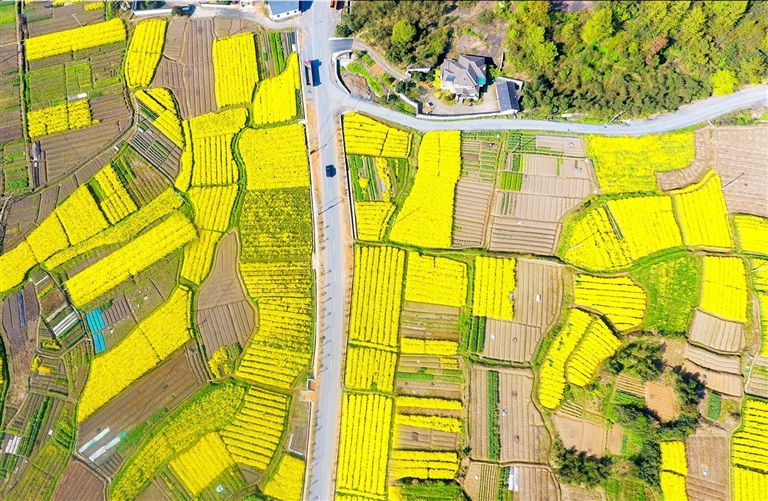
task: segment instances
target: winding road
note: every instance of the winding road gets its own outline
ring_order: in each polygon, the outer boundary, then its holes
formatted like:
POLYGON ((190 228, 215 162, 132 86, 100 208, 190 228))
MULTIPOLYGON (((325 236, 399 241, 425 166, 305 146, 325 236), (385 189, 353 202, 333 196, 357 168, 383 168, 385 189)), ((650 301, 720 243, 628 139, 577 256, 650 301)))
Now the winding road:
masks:
POLYGON ((340 114, 352 110, 362 112, 424 132, 435 130, 456 130, 467 131, 515 129, 579 134, 622 135, 638 135, 667 132, 692 126, 733 111, 768 102, 768 86, 751 87, 727 96, 704 99, 685 106, 674 112, 647 119, 610 125, 599 125, 540 120, 529 120, 506 117, 455 120, 450 117, 408 116, 347 93, 337 76, 334 55, 353 49, 353 40, 333 38, 339 13, 329 10, 328 1, 313 0, 299 18, 276 23, 247 11, 216 10, 197 13, 194 17, 219 16, 245 18, 271 28, 296 28, 299 32, 300 60, 313 60, 318 84, 311 88, 305 87, 306 102, 314 111, 306 122, 311 144, 318 145, 313 157, 312 181, 315 194, 315 233, 318 239, 317 252, 318 301, 322 314, 318 316, 316 330, 319 348, 316 355, 315 372, 319 387, 316 414, 316 428, 311 436, 308 496, 309 501, 326 501, 334 499, 334 484, 341 412, 343 354, 345 346, 345 301, 351 289, 347 258, 351 253, 352 245, 344 174, 326 178, 324 170, 325 165, 343 166, 343 160, 335 135, 340 114))

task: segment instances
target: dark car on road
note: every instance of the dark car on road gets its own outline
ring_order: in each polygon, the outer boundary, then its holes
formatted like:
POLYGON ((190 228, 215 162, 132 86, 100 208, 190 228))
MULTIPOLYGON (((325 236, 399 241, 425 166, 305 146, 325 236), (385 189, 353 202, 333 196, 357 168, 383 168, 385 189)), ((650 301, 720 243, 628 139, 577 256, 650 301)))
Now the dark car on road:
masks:
POLYGON ((327 178, 328 177, 334 177, 336 173, 336 169, 334 165, 326 165, 325 169, 327 178))

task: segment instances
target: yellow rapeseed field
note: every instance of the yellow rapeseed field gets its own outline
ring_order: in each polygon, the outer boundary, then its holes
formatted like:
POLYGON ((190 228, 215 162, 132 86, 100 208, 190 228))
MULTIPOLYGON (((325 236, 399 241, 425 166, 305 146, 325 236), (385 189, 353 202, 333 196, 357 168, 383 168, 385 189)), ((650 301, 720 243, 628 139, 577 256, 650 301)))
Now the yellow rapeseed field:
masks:
POLYGON ((370 496, 382 496, 386 495, 387 475, 387 465, 391 434, 393 398, 371 394, 362 395, 344 394, 342 405, 342 419, 337 471, 337 489, 342 492, 358 493, 370 496))
POLYGON ((27 39, 25 44, 26 50, 26 59, 33 60, 83 50, 111 43, 124 41, 127 37, 124 22, 119 17, 108 21, 34 37, 27 39))
POLYGON ((655 173, 684 168, 694 160, 695 154, 693 133, 686 132, 674 134, 649 135, 638 137, 627 137, 589 136, 586 141, 588 155, 593 161, 601 193, 657 192, 655 173))
POLYGON ((94 176, 95 181, 102 191, 106 198, 102 200, 100 206, 110 223, 114 224, 123 219, 130 214, 137 210, 137 206, 123 185, 117 174, 110 164, 108 164, 94 176))
POLYGON ((679 441, 671 441, 669 442, 662 442, 659 444, 661 452, 661 470, 676 473, 684 476, 688 474, 685 446, 685 442, 679 441))
POLYGON ((298 57, 296 53, 291 53, 286 62, 286 67, 280 74, 261 82, 254 98, 252 115, 254 124, 260 125, 284 122, 291 120, 297 115, 297 93, 301 85, 299 74, 298 57))
POLYGON ((172 460, 170 466, 174 473, 193 496, 197 496, 200 492, 226 470, 236 465, 217 432, 210 432, 202 437, 195 445, 172 460))
POLYGON ((567 362, 566 373, 568 381, 576 386, 583 387, 590 383, 596 374, 598 369, 602 363, 615 354, 621 343, 613 334, 609 327, 601 319, 597 319, 591 325, 584 336, 582 341, 567 362))
POLYGON ((132 36, 125 58, 125 72, 126 82, 129 88, 147 87, 151 82, 162 54, 167 23, 164 19, 146 19, 137 24, 132 36))
POLYGON ((397 342, 402 292, 405 252, 391 247, 371 247, 357 246, 355 250, 355 263, 350 330, 350 340, 376 344, 387 347, 397 347, 397 342))
POLYGON ((192 294, 189 289, 179 285, 167 301, 140 323, 117 345, 94 358, 86 385, 79 403, 77 422, 81 422, 122 391, 130 384, 153 368, 191 338, 191 318, 192 294))
POLYGON ((197 239, 184 248, 184 257, 180 273, 181 277, 195 284, 200 285, 207 276, 211 269, 216 247, 223 234, 219 232, 206 230, 199 230, 197 239))
POLYGON ((466 304, 467 288, 467 268, 466 264, 446 258, 438 257, 424 256, 416 252, 409 252, 406 276, 405 300, 426 303, 458 307, 462 307, 466 304))
POLYGON ((612 226, 607 207, 602 205, 588 210, 584 215, 573 220, 563 233, 558 251, 558 255, 565 261, 579 268, 596 271, 611 271, 628 267, 632 262, 631 254, 625 242, 618 238, 612 226))
POLYGON ((31 249, 37 262, 41 263, 57 252, 61 251, 69 246, 69 242, 65 231, 57 216, 53 213, 43 220, 41 224, 28 235, 26 241, 31 249))
POLYGON ((344 115, 343 120, 343 130, 346 154, 353 154, 378 157, 384 157, 405 158, 409 156, 412 135, 408 132, 391 127, 359 113, 352 112, 344 115))
POLYGON ((481 256, 476 258, 473 294, 473 315, 512 321, 514 317, 514 304, 513 293, 516 287, 515 276, 516 259, 503 259, 481 256))
POLYGON ((70 244, 75 245, 95 235, 108 227, 108 223, 90 191, 87 185, 81 185, 63 202, 54 211, 65 229, 70 244))
POLYGON ((277 469, 264 488, 264 494, 279 501, 301 501, 303 493, 304 480, 306 464, 303 460, 287 454, 283 454, 278 464, 277 469))
POLYGON ((546 409, 555 409, 563 399, 566 381, 565 377, 566 363, 592 322, 590 315, 580 310, 572 309, 568 313, 567 323, 556 336, 550 346, 541 368, 538 395, 539 400, 546 409))
POLYGON ((425 133, 418 152, 418 168, 411 191, 397 215, 389 237, 395 242, 427 248, 450 248, 451 242, 455 186, 460 176, 460 131, 436 131, 425 133))
POLYGON ((246 396, 244 406, 231 424, 221 431, 221 435, 232 457, 238 462, 264 471, 271 461, 279 444, 285 428, 290 401, 288 396, 263 390, 255 387, 250 387, 246 396))
POLYGON ((768 402, 761 399, 748 397, 743 400, 741 414, 742 422, 741 427, 733 434, 732 443, 732 465, 743 467, 768 475, 768 426, 768 402))
POLYGON ((192 136, 195 139, 206 137, 212 137, 230 134, 234 135, 244 127, 247 119, 248 112, 243 106, 214 113, 209 113, 194 117, 188 120, 192 136))
POLYGON ((0 257, 0 267, 3 271, 0 275, 0 294, 4 293, 20 284, 24 279, 28 271, 32 269, 37 263, 33 252, 30 246, 26 241, 22 241, 21 243, 11 250, 3 253, 0 257))
POLYGON ((389 202, 377 201, 355 201, 355 212, 357 232, 357 239, 364 241, 381 241, 384 236, 387 224, 395 209, 395 205, 389 202))
POLYGON ((373 390, 392 393, 397 361, 397 356, 395 352, 351 345, 348 350, 346 359, 345 378, 345 388, 356 390, 373 390))
POLYGON ((399 409, 395 416, 395 424, 399 426, 407 426, 430 429, 450 433, 458 433, 462 430, 463 423, 461 419, 456 417, 444 416, 407 414, 401 413, 399 409))
POLYGON ((226 231, 229 226, 231 214, 238 191, 238 185, 226 185, 224 186, 216 186, 194 187, 188 191, 189 198, 195 211, 194 223, 197 228, 207 230, 222 232, 226 231))
POLYGON ((249 32, 223 38, 215 39, 213 45, 213 57, 215 77, 215 91, 218 107, 248 103, 252 98, 255 85, 258 80, 258 73, 254 33, 249 32))
POLYGON ((433 411, 444 411, 461 412, 463 409, 462 401, 458 400, 451 400, 440 398, 417 397, 411 396, 397 396, 395 401, 397 409, 409 407, 411 408, 426 409, 433 411))
POLYGON ((178 248, 193 240, 197 236, 194 227, 183 215, 176 213, 167 219, 101 260, 90 266, 65 282, 65 286, 74 304, 81 308, 126 280, 142 271, 178 248))
POLYGON ((459 462, 457 453, 452 452, 419 451, 405 450, 393 450, 391 463, 392 477, 398 479, 405 478, 438 479, 452 480, 458 472, 459 462))
POLYGON ((646 310, 646 292, 630 278, 626 276, 618 277, 599 277, 583 274, 577 274, 574 278, 574 299, 575 303, 598 311, 604 314, 618 330, 626 330, 641 326, 646 310))
POLYGON ((731 468, 732 474, 732 482, 734 493, 733 501, 763 501, 764 495, 768 490, 768 473, 763 473, 750 470, 742 467, 735 466, 731 468))
POLYGON ((660 483, 662 492, 665 500, 684 501, 688 500, 686 489, 685 477, 668 471, 660 471, 660 483))
POLYGON ((742 322, 747 322, 747 311, 748 293, 746 279, 746 270, 742 258, 734 257, 706 256, 703 259, 704 263, 703 284, 700 305, 701 309, 727 320, 742 322))
POLYGON ((679 219, 685 245, 715 248, 732 248, 733 244, 724 196, 722 190, 720 177, 714 170, 710 170, 699 183, 677 191, 671 192, 679 219))
POLYGON ((247 190, 305 187, 310 185, 309 167, 304 124, 295 123, 289 125, 259 129, 247 128, 240 137, 237 144, 240 154, 245 164, 247 184, 247 190))
POLYGON ((674 247, 682 246, 682 237, 675 218, 672 206, 672 199, 668 196, 655 196, 651 197, 638 197, 607 201, 607 206, 617 225, 623 239, 623 245, 628 252, 631 259, 635 260, 658 251, 674 247))
POLYGON ((738 234, 739 245, 740 249, 745 252, 757 254, 768 255, 768 218, 761 217, 743 214, 738 214, 733 217, 737 236, 738 234))
POLYGON ((402 338, 400 350, 402 354, 427 355, 452 356, 457 354, 458 350, 458 343, 454 341, 442 340, 430 340, 422 339, 402 338))
POLYGON ((185 146, 185 140, 181 121, 178 114, 175 103, 171 95, 170 91, 164 88, 154 88, 147 91, 140 90, 136 91, 136 98, 148 108, 155 117, 152 122, 155 127, 181 148, 185 146))
POLYGON ((79 100, 69 102, 38 110, 29 111, 27 115, 27 120, 28 130, 30 137, 35 138, 68 130, 78 129, 86 127, 98 122, 92 118, 91 111, 88 99, 77 99, 79 100))

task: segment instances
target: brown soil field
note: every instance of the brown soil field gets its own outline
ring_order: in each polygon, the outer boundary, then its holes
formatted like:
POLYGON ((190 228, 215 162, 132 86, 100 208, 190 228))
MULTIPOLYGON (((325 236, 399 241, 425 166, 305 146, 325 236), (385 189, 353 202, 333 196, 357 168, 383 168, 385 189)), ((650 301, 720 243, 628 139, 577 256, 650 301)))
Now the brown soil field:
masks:
MULTIPOLYGON (((29 393, 25 395, 23 402, 16 407, 6 406, 4 410, 3 423, 4 428, 12 428, 16 430, 25 430, 27 421, 41 405, 43 398, 40 394, 29 393)), ((4 448, 13 435, 7 432, 2 443, 4 448)))
POLYGON ((553 324, 559 314, 562 303, 563 286, 562 275, 562 266, 546 261, 523 259, 518 259, 516 267, 515 316, 515 321, 528 325, 536 326, 546 330, 553 324))
POLYGON ((224 236, 219 244, 211 274, 201 288, 197 298, 197 307, 196 318, 208 358, 220 347, 239 343, 241 347, 245 347, 246 343, 256 326, 256 311, 248 299, 238 268, 239 247, 237 233, 233 231, 224 236))
POLYGON ((29 375, 29 385, 30 391, 59 398, 69 396, 69 384, 66 367, 64 361, 60 359, 46 357, 42 357, 40 367, 44 367, 47 373, 38 372, 34 372, 29 375))
POLYGON ((0 93, 4 96, 13 96, 14 100, 7 104, 0 116, 0 143, 10 142, 24 137, 22 125, 21 107, 18 103, 19 98, 18 54, 19 46, 15 42, 15 25, 5 25, 0 28, 0 37, 10 39, 8 45, 0 45, 0 93))
POLYGON ((515 501, 558 501, 560 498, 558 485, 553 474, 548 468, 543 466, 523 465, 514 465, 510 467, 510 478, 509 483, 514 494, 515 501))
POLYGON ((172 61, 177 61, 181 58, 185 31, 188 24, 184 18, 179 16, 174 16, 167 28, 165 42, 163 50, 163 57, 171 60, 172 61))
POLYGON ((509 369, 499 372, 499 424, 501 439, 500 462, 519 461, 541 463, 546 462, 551 444, 551 439, 540 413, 531 400, 534 382, 534 373, 529 370, 522 370, 509 369))
POLYGON ((618 424, 613 424, 608 432, 607 447, 610 454, 615 455, 620 455, 622 452, 622 446, 623 440, 624 430, 622 426, 618 424))
POLYGON ((462 482, 462 486, 471 501, 496 501, 498 489, 499 465, 471 461, 466 474, 462 482))
POLYGON ((6 207, 2 246, 3 252, 8 252, 18 245, 34 228, 38 213, 41 198, 40 194, 32 194, 10 204, 6 207))
POLYGON ((469 398, 468 421, 468 434, 470 449, 470 457, 474 459, 489 459, 488 429, 489 425, 488 420, 488 404, 487 397, 488 391, 487 378, 487 369, 473 364, 469 373, 469 398))
POLYGON ((727 206, 730 213, 748 213, 768 218, 768 200, 765 195, 768 191, 768 178, 765 174, 765 166, 768 162, 768 127, 762 126, 752 127, 726 127, 704 128, 695 131, 696 159, 692 165, 682 170, 657 174, 658 186, 663 189, 672 189, 692 184, 700 179, 712 164, 721 176, 727 206))
POLYGON ((137 205, 144 205, 154 199, 171 184, 169 180, 155 168, 141 157, 132 147, 129 147, 130 157, 130 165, 136 177, 130 181, 126 187, 132 198, 136 201, 137 205))
MULTIPOLYGON (((214 36, 212 19, 190 20, 184 30, 183 37, 181 42, 182 52, 178 62, 174 61, 171 57, 177 56, 178 44, 175 38, 172 43, 167 44, 170 57, 163 58, 158 67, 153 84, 171 89, 179 104, 181 117, 184 119, 218 110, 214 90, 214 77, 212 55, 212 45, 214 36)), ((179 29, 175 28, 174 35, 178 36, 179 29)))
POLYGON ((745 390, 749 394, 766 398, 768 398, 768 357, 758 355, 753 362, 745 390))
POLYGON ((617 378, 615 388, 618 391, 623 391, 627 393, 632 394, 641 398, 644 398, 645 394, 643 383, 638 379, 624 375, 619 375, 617 378))
POLYGON ((560 501, 604 501, 604 499, 601 495, 600 491, 587 489, 567 484, 560 484, 561 494, 560 501))
POLYGON ((487 319, 485 339, 482 355, 483 357, 519 363, 526 363, 530 362, 543 335, 540 328, 519 323, 492 319, 487 319))
POLYGON ((527 253, 541 255, 553 255, 555 250, 560 228, 560 223, 524 221, 514 218, 492 216, 488 249, 494 251, 527 253))
POLYGON ((539 148, 545 147, 558 153, 562 153, 565 157, 571 157, 584 158, 586 155, 582 141, 582 139, 578 137, 569 137, 545 135, 536 135, 536 147, 539 148))
POLYGON ((731 357, 714 354, 703 349, 689 345, 685 347, 685 358, 693 362, 702 367, 716 371, 737 375, 741 374, 739 357, 731 357))
POLYGON ((166 492, 166 489, 160 485, 166 486, 163 481, 156 477, 138 496, 136 501, 170 501, 171 499, 166 492))
POLYGON ((715 351, 726 353, 738 353, 745 348, 746 340, 744 327, 741 323, 724 320, 697 309, 694 314, 690 329, 690 333, 689 338, 691 342, 702 345, 715 351))
POLYGON ((645 398, 647 407, 658 415, 662 421, 670 421, 676 419, 678 414, 677 403, 677 397, 673 389, 655 382, 649 381, 645 383, 645 398))
POLYGON ((288 449, 292 452, 306 458, 309 444, 309 435, 311 411, 311 402, 297 399, 293 403, 289 422, 290 427, 287 444, 288 449))
POLYGON ((710 370, 690 361, 686 361, 682 368, 693 374, 698 374, 702 382, 709 388, 721 393, 738 397, 743 396, 742 380, 740 376, 716 371, 710 370))
MULTIPOLYGON (((136 129, 135 132, 129 141, 129 144, 150 163, 155 167, 159 169, 171 179, 175 179, 178 175, 180 163, 181 149, 171 140, 157 129, 153 123, 144 116, 140 114, 139 121, 146 130, 142 132, 141 127, 136 129)), ((143 108, 143 103, 139 105, 143 108)))
POLYGON ((405 301, 400 320, 401 334, 404 337, 422 339, 435 339, 459 341, 461 336, 459 319, 461 308, 408 301, 405 301))
POLYGON ((17 408, 23 404, 27 391, 27 375, 37 347, 36 338, 40 321, 40 309, 33 283, 29 280, 20 292, 9 295, 2 303, 2 324, 5 340, 6 359, 8 360, 10 383, 7 400, 7 405, 17 408))
POLYGON ((456 229, 452 233, 452 247, 457 248, 478 248, 483 247, 488 224, 488 215, 490 210, 493 191, 493 185, 481 182, 470 177, 461 177, 457 183, 453 218, 453 225, 456 229))
POLYGON ((398 378, 396 381, 396 393, 400 395, 406 395, 453 399, 463 399, 462 385, 458 383, 439 381, 423 381, 405 380, 398 378))
MULTIPOLYGON (((574 447, 580 451, 584 451, 591 455, 602 457, 606 447, 606 431, 605 427, 582 419, 577 419, 566 415, 554 414, 552 420, 560 438, 566 448, 574 447)), ((619 453, 621 448, 621 433, 619 436, 619 453)))
POLYGON ((66 467, 57 486, 56 490, 53 496, 53 501, 70 501, 74 500, 83 501, 106 501, 106 484, 102 477, 97 474, 91 469, 78 460, 73 458, 66 467))
POLYGON ((85 12, 82 5, 75 4, 51 8, 50 5, 40 4, 31 4, 29 8, 25 8, 25 14, 28 20, 35 20, 26 24, 30 37, 38 36, 55 32, 76 28, 81 26, 104 21, 106 16, 103 8, 85 12))
MULTIPOLYGON (((165 408, 169 412, 179 405, 205 383, 207 375, 201 364, 200 355, 194 343, 190 342, 149 373, 142 377, 79 425, 77 449, 79 454, 90 459, 99 448, 106 445, 122 432, 127 432, 144 422, 159 410, 165 408)), ((116 448, 111 448, 100 456, 91 460, 98 469, 108 476, 113 469, 113 465, 106 465, 116 452, 116 448)))
POLYGON ((730 469, 729 458, 729 439, 725 431, 712 427, 705 427, 697 430, 697 432, 686 440, 686 454, 688 465, 688 474, 686 478, 688 500, 693 501, 727 501, 729 497, 729 473, 730 469))
POLYGON ((425 428, 398 425, 395 432, 396 448, 400 449, 421 450, 446 451, 455 451, 459 443, 459 437, 457 433, 446 432, 425 428))
POLYGON ((343 72, 343 81, 349 90, 351 94, 362 97, 374 96, 375 94, 370 88, 365 78, 359 75, 348 72, 343 72))

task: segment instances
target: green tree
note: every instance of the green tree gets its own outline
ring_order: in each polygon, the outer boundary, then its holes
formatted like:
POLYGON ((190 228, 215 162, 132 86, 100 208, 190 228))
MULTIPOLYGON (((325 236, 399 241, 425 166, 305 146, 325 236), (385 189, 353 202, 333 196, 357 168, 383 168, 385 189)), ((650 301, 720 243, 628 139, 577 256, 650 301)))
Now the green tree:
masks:
POLYGON ((416 35, 416 28, 407 20, 404 19, 399 21, 393 26, 391 38, 393 44, 402 47, 408 46, 412 42, 416 35))
POLYGON ((766 58, 758 51, 753 51, 753 52, 743 57, 740 62, 738 72, 739 80, 747 82, 751 84, 758 84, 765 78, 766 68, 766 58))
POLYGON ((612 17, 610 9, 604 8, 596 11, 585 24, 581 34, 581 39, 587 46, 591 46, 613 34, 612 17))
POLYGON ((733 93, 738 82, 738 80, 734 71, 725 69, 720 69, 711 76, 711 82, 713 86, 713 91, 716 96, 721 96, 733 93))
POLYGON ((656 379, 660 375, 662 367, 661 345, 642 341, 631 343, 621 350, 609 363, 609 368, 615 375, 624 372, 635 375, 644 381, 656 379))

